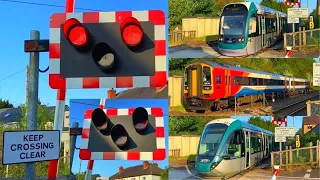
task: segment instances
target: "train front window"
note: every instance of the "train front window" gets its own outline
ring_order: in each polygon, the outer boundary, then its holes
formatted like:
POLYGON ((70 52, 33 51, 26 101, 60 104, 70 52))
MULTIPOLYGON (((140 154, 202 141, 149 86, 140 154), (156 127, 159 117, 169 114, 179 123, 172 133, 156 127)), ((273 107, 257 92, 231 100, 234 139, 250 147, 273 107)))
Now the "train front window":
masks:
POLYGON ((198 155, 213 156, 215 156, 217 151, 220 144, 220 142, 228 126, 226 124, 216 123, 215 124, 211 124, 207 126, 202 134, 199 145, 198 150, 198 155))
POLYGON ((210 67, 204 66, 203 69, 203 85, 209 85, 210 87, 211 83, 211 72, 210 67))

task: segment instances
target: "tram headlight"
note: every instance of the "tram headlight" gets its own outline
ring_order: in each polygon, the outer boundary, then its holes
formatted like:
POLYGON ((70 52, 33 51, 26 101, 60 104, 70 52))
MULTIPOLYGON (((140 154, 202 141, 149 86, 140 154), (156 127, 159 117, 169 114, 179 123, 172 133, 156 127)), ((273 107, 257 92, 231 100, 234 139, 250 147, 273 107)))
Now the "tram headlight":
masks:
POLYGON ((238 42, 244 42, 244 38, 240 38, 239 37, 238 42))
POLYGON ((219 163, 220 162, 214 162, 211 166, 210 170, 212 171, 219 163))
POLYGON ((220 43, 221 42, 224 41, 224 38, 219 38, 220 43))

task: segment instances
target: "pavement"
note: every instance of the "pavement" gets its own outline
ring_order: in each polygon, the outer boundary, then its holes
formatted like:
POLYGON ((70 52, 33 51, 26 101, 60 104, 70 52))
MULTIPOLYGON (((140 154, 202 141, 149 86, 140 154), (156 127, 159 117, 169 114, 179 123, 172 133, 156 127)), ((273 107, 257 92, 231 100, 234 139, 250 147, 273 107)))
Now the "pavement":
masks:
MULTIPOLYGON (((193 45, 189 45, 191 46, 186 45, 169 47, 169 57, 172 58, 229 58, 231 57, 221 55, 218 51, 218 49, 216 45, 211 47, 204 43, 205 44, 193 45)), ((286 55, 286 51, 282 49, 276 48, 273 47, 266 50, 261 51, 253 55, 247 56, 249 58, 284 58, 286 55)), ((320 54, 318 49, 313 51, 307 52, 303 52, 293 51, 291 58, 318 58, 320 54)))
MULTIPOLYGON (((274 172, 271 171, 270 166, 270 162, 271 162, 270 158, 269 158, 262 161, 261 164, 253 168, 247 170, 241 173, 231 177, 227 179, 230 180, 271 180, 272 176, 273 176, 274 172)), ((192 164, 187 165, 189 166, 171 167, 169 170, 169 179, 176 180, 202 180, 208 179, 217 180, 221 180, 221 178, 201 178, 199 174, 197 172, 192 164)), ((320 168, 316 169, 313 169, 299 170, 291 172, 280 172, 277 178, 277 180, 292 180, 305 179, 309 179, 311 180, 316 179, 320 180, 320 168)))

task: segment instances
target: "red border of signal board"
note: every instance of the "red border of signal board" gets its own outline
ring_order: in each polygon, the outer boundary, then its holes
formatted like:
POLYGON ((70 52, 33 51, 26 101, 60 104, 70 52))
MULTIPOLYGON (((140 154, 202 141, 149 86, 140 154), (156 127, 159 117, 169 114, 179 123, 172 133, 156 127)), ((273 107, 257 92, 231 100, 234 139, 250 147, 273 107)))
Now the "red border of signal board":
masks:
POLYGON ((300 6, 301 2, 300 1, 296 3, 292 2, 285 1, 284 4, 288 6, 300 6))
MULTIPOLYGON (((81 160, 164 160, 166 156, 165 143, 165 136, 164 125, 163 110, 160 108, 146 108, 148 113, 155 116, 156 130, 157 151, 153 152, 91 152, 88 150, 89 136, 91 124, 91 114, 94 110, 87 110, 85 114, 82 132, 82 137, 80 151, 79 156, 81 160)), ((135 108, 130 108, 128 109, 103 109, 108 116, 132 115, 135 108)))
POLYGON ((95 12, 73 13, 57 13, 52 15, 50 19, 50 35, 49 58, 49 84, 52 89, 84 89, 107 88, 120 88, 143 87, 162 87, 166 85, 167 78, 166 73, 167 69, 166 38, 165 13, 160 10, 150 10, 148 11, 131 11, 109 12, 95 12), (123 19, 130 16, 134 17, 141 22, 145 21, 154 22, 155 28, 155 76, 141 76, 119 77, 90 77, 68 78, 64 78, 60 76, 60 25, 70 18, 75 18, 82 23, 91 23, 116 22, 121 23, 123 19))

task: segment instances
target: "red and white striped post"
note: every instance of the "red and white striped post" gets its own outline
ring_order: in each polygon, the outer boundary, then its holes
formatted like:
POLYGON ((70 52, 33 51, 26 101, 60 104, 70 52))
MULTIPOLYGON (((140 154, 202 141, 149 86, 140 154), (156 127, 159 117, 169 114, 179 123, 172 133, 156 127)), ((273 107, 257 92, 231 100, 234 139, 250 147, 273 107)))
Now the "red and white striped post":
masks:
POLYGON ((286 50, 286 54, 285 58, 290 58, 292 54, 292 47, 290 46, 288 46, 286 50))
POLYGON ((279 166, 274 166, 274 170, 275 168, 274 173, 272 177, 271 180, 276 180, 278 176, 280 171, 279 166))
MULTIPOLYGON (((85 180, 91 180, 93 166, 94 164, 94 160, 90 160, 89 159, 87 168, 86 173, 85 180)), ((100 102, 99 108, 102 109, 104 109, 105 101, 105 99, 101 99, 100 102)))
MULTIPOLYGON (((54 130, 60 130, 60 138, 62 133, 63 128, 64 116, 65 109, 66 89, 58 89, 57 92, 57 100, 55 109, 54 126, 54 130)), ((59 160, 51 160, 53 161, 49 161, 48 168, 48 179, 56 179, 58 175, 59 160)), ((66 10, 65 8, 66 13, 73 13, 74 11, 75 0, 66 0, 66 10)))

